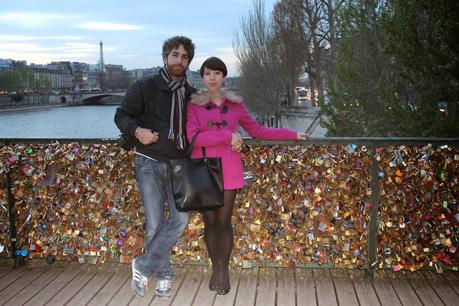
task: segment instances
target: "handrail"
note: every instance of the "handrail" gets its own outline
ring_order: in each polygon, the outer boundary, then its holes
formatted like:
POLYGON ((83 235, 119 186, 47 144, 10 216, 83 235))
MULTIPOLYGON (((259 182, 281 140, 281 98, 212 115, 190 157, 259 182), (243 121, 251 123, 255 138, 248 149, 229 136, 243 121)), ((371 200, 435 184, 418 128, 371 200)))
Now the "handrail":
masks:
MULTIPOLYGON (((245 144, 250 145, 319 145, 342 144, 358 144, 365 145, 374 144, 382 146, 385 145, 442 145, 459 146, 459 138, 455 137, 451 138, 443 137, 309 137, 305 140, 286 141, 270 140, 262 140, 245 137, 243 139, 245 144)), ((85 143, 108 143, 116 142, 117 138, 104 138, 96 137, 94 138, 0 138, 0 143, 19 143, 42 144, 51 142, 70 143, 74 142, 85 143)))
MULTIPOLYGON (((275 141, 257 140, 249 138, 244 139, 245 144, 251 146, 280 146, 284 145, 293 146, 310 146, 323 145, 346 144, 354 144, 363 146, 367 146, 368 153, 371 161, 369 171, 369 184, 371 192, 370 201, 372 205, 369 209, 367 250, 368 250, 368 264, 367 268, 369 275, 372 275, 377 263, 378 257, 377 246, 378 248, 378 227, 380 220, 379 202, 381 177, 379 175, 379 161, 375 158, 378 147, 385 146, 441 146, 459 147, 459 138, 419 137, 312 137, 301 141, 275 141)), ((11 145, 18 144, 47 144, 51 142, 67 143, 94 144, 114 143, 117 140, 113 138, 60 138, 56 139, 42 138, 0 138, 0 142, 11 145)))

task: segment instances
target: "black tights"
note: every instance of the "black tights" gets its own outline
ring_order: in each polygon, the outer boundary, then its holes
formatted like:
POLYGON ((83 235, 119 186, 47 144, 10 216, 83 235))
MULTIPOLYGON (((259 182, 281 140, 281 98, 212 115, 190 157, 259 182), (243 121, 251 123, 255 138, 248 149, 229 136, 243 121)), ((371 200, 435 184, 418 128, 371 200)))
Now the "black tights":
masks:
POLYGON ((211 280, 211 286, 213 285, 222 289, 229 289, 229 285, 228 266, 233 246, 233 233, 231 221, 233 206, 237 190, 224 190, 224 206, 216 210, 203 212, 205 227, 204 234, 204 238, 207 246, 208 252, 212 262, 212 268, 213 272, 211 280))

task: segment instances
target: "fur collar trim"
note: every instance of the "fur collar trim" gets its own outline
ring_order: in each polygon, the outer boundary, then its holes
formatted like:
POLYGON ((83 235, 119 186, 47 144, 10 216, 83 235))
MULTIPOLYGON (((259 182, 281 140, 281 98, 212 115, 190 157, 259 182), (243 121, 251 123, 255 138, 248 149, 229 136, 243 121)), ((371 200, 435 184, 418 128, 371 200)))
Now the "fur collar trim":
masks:
MULTIPOLYGON (((211 98, 207 90, 208 89, 202 89, 198 91, 198 92, 191 95, 191 102, 198 105, 205 105, 210 102, 209 101, 211 98)), ((242 97, 238 95, 231 91, 224 89, 222 89, 222 95, 228 99, 229 100, 236 103, 242 103, 243 101, 242 97)))

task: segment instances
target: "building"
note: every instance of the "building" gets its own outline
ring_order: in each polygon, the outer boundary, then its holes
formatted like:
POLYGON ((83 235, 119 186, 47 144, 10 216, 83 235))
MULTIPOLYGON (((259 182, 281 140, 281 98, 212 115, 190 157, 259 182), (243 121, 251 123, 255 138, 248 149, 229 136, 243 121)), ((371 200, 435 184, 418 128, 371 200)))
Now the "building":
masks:
POLYGON ((27 61, 23 60, 20 61, 14 60, 12 62, 12 68, 13 70, 22 68, 27 67, 27 61))
POLYGON ((64 62, 52 62, 46 66, 48 67, 51 79, 51 86, 53 90, 58 90, 69 91, 73 89, 73 77, 70 62, 64 62))
POLYGON ((136 69, 130 70, 130 76, 131 82, 134 82, 141 79, 146 78, 159 74, 159 70, 162 68, 158 66, 157 67, 142 69, 136 69))
POLYGON ((30 70, 33 74, 33 80, 28 84, 28 88, 30 92, 31 91, 35 93, 48 93, 51 89, 51 79, 48 66, 47 65, 37 64, 33 63, 28 66, 30 70))
POLYGON ((199 90, 203 88, 203 84, 201 75, 200 74, 199 70, 195 71, 188 70, 187 73, 187 80, 190 85, 191 86, 199 90))
POLYGON ((105 64, 105 89, 115 91, 124 90, 128 88, 130 84, 129 79, 129 74, 127 70, 121 65, 105 64))
POLYGON ((80 62, 71 62, 70 65, 72 73, 73 79, 72 83, 72 87, 76 89, 89 89, 89 87, 87 83, 89 72, 89 64, 84 63, 80 62))
POLYGON ((13 60, 9 59, 0 59, 0 71, 5 70, 12 70, 13 64, 13 60))
POLYGON ((225 81, 225 88, 226 88, 231 91, 232 91, 237 94, 239 94, 239 77, 227 77, 225 81))
POLYGON ((86 82, 88 89, 92 90, 97 89, 101 89, 100 78, 100 64, 89 64, 88 67, 88 76, 86 82))

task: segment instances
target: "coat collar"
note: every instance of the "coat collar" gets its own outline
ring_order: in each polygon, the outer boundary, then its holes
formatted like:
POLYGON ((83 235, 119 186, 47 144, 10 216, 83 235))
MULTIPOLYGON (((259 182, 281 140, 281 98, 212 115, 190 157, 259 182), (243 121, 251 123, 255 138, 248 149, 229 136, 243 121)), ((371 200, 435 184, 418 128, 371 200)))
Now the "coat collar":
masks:
MULTIPOLYGON (((160 74, 156 74, 158 75, 153 76, 154 79, 158 88, 161 90, 170 92, 170 90, 167 84, 164 80, 160 74)), ((185 85, 185 95, 188 96, 193 93, 196 92, 196 89, 190 86, 188 82, 185 85)))
MULTIPOLYGON (((191 101, 193 104, 200 105, 206 105, 211 99, 209 92, 205 89, 202 89, 198 91, 198 92, 191 95, 191 101)), ((226 99, 235 103, 242 103, 243 101, 242 97, 238 95, 231 91, 224 89, 222 89, 222 94, 226 99)))

